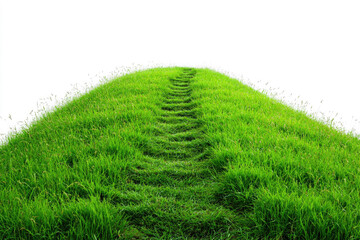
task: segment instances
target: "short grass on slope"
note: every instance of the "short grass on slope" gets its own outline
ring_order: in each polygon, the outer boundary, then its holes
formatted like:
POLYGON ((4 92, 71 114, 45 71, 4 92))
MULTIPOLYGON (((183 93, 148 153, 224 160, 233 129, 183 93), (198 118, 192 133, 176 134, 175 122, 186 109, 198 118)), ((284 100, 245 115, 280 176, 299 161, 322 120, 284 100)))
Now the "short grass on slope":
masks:
POLYGON ((352 136, 343 134, 309 118, 305 115, 279 103, 226 76, 207 69, 159 68, 130 74, 114 80, 46 115, 27 130, 11 138, 7 144, 0 147, 0 239, 260 239, 360 239, 359 178, 360 141, 352 136))

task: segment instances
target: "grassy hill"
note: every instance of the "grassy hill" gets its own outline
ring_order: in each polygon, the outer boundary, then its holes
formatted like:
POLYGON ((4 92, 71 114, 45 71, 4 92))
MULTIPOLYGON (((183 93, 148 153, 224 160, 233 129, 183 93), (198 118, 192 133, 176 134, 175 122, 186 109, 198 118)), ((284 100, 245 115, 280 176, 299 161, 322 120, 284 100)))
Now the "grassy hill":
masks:
POLYGON ((286 239, 360 239, 360 140, 349 135, 343 134, 248 87, 236 80, 207 69, 176 68, 151 69, 123 76, 101 86, 48 114, 0 147, 0 239, 286 239))

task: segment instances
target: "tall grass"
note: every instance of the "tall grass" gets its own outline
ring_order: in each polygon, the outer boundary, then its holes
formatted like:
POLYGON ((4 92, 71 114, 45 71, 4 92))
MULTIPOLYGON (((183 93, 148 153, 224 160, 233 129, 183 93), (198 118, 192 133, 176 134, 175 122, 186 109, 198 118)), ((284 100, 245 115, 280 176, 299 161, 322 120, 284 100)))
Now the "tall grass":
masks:
POLYGON ((248 212, 250 221, 254 224, 253 232, 256 237, 299 239, 359 239, 359 193, 359 175, 360 143, 359 139, 337 131, 308 117, 304 113, 296 111, 221 74, 207 70, 199 70, 194 86, 194 91, 201 99, 200 104, 203 110, 202 119, 214 153, 214 157, 210 160, 215 169, 225 169, 216 197, 219 201, 241 213, 248 212))
POLYGON ((0 239, 233 239, 360 239, 359 224, 359 178, 360 140, 309 118, 303 113, 292 109, 226 76, 207 69, 186 69, 177 67, 152 69, 125 75, 99 87, 44 116, 29 128, 10 138, 6 144, 0 147, 0 239))

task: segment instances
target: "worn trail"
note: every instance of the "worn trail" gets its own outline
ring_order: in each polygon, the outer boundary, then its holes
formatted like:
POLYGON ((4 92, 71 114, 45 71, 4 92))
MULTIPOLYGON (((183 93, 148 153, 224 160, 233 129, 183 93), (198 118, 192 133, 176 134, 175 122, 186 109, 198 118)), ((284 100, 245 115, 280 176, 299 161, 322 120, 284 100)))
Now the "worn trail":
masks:
POLYGON ((192 96, 191 84, 196 73, 194 69, 184 69, 180 76, 170 79, 169 86, 164 96, 161 107, 162 111, 153 130, 155 135, 148 144, 144 153, 146 161, 142 162, 129 176, 128 192, 123 196, 130 198, 129 204, 125 207, 124 212, 135 230, 147 237, 163 237, 196 238, 222 239, 237 230, 236 226, 239 220, 238 214, 220 205, 215 201, 212 193, 216 187, 216 178, 206 166, 206 160, 209 156, 208 147, 208 142, 202 128, 202 123, 198 118, 200 106, 192 96), (140 193, 144 197, 139 199, 140 193))

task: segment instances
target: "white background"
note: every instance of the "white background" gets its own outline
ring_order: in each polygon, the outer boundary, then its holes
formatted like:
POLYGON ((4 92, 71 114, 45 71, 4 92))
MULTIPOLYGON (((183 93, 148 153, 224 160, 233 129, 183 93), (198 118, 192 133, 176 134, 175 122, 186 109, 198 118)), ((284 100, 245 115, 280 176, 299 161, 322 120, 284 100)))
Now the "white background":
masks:
POLYGON ((184 0, 180 1, 158 0, 147 1, 73 0, 0 0, 0 134, 8 134, 11 129, 17 128, 34 118, 34 114, 50 108, 67 95, 85 91, 86 84, 95 85, 105 76, 110 77, 117 73, 121 74, 128 69, 175 65, 182 66, 207 67, 223 72, 242 80, 255 88, 278 94, 277 97, 298 108, 305 108, 308 113, 326 120, 335 119, 336 126, 360 135, 360 96, 359 92, 360 72, 360 1, 330 1, 305 0, 299 1, 283 0, 216 1, 184 0))

